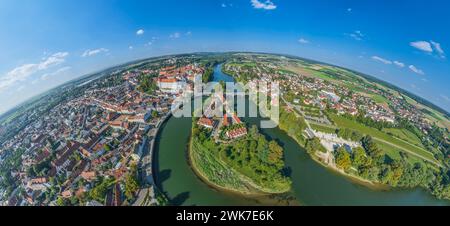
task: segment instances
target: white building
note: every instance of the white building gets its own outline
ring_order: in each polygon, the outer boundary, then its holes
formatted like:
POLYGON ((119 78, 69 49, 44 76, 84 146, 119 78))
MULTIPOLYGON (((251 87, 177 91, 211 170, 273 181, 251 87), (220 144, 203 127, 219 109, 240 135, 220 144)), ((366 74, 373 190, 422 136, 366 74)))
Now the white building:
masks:
POLYGON ((157 84, 161 91, 171 93, 176 93, 183 89, 186 83, 178 80, 174 78, 159 78, 157 84))

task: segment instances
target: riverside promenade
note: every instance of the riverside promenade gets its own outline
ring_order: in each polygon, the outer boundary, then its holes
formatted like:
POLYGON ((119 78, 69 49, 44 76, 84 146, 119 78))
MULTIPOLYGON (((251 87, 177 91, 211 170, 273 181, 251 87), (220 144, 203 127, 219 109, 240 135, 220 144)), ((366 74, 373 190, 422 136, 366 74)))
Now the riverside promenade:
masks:
POLYGON ((172 116, 171 111, 165 115, 156 123, 155 127, 150 129, 147 134, 149 141, 147 151, 143 155, 139 164, 141 187, 138 193, 138 196, 136 200, 133 204, 133 206, 144 206, 157 205, 156 194, 160 193, 155 183, 154 175, 157 169, 154 163, 154 154, 155 142, 158 135, 163 124, 172 116))

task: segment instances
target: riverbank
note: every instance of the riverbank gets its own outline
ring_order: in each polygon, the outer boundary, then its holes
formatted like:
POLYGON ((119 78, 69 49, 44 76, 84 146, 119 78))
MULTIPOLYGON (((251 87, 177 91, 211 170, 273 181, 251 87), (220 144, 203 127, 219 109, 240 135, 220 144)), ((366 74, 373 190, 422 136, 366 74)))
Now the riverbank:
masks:
POLYGON ((375 182, 365 179, 356 175, 351 174, 344 171, 336 167, 331 166, 325 163, 318 158, 318 157, 309 155, 315 162, 316 162, 327 169, 341 176, 343 176, 350 180, 354 183, 367 187, 373 190, 384 191, 390 190, 393 188, 387 185, 375 182))
MULTIPOLYGON (((317 163, 329 170, 352 181, 352 182, 369 188, 373 190, 390 190, 391 188, 390 186, 371 181, 353 174, 348 173, 338 168, 325 163, 325 162, 321 161, 320 157, 314 154, 308 154, 309 157, 317 163)), ((306 148, 300 140, 295 136, 291 134, 283 128, 279 126, 278 127, 279 129, 284 132, 297 143, 297 145, 301 147, 302 149, 306 149, 306 148)), ((299 135, 302 136, 304 135, 299 135)))
POLYGON ((189 165, 191 169, 200 180, 212 188, 223 192, 226 192, 235 194, 252 198, 257 197, 270 195, 271 194, 267 193, 261 191, 254 187, 248 187, 248 190, 242 190, 234 189, 230 187, 222 186, 216 183, 211 182, 206 175, 199 170, 197 166, 198 164, 193 156, 193 150, 192 143, 193 145, 192 139, 192 135, 189 140, 189 142, 187 152, 187 160, 189 165))
MULTIPOLYGON (((167 198, 164 193, 164 192, 160 190, 156 183, 156 179, 155 176, 157 172, 155 164, 156 160, 155 147, 156 140, 161 131, 161 127, 171 118, 171 111, 165 115, 159 120, 154 129, 155 129, 153 136, 153 138, 150 143, 147 155, 150 157, 150 162, 141 167, 144 173, 142 180, 145 181, 145 184, 150 184, 153 188, 153 194, 152 199, 156 199, 156 194, 163 196, 163 199, 167 200, 167 198), (150 173, 151 171, 150 176, 146 173, 149 169, 150 173)), ((145 190, 150 189, 147 187, 142 187, 137 194, 140 194, 137 199, 135 205, 141 206, 144 202, 140 202, 137 200, 145 200, 147 199, 142 199, 141 195, 146 194, 145 190)), ((160 202, 156 204, 161 204, 160 202)), ((145 159, 145 156, 142 158, 145 159)))
POLYGON ((288 192, 290 189, 289 185, 284 189, 280 189, 280 187, 272 186, 276 184, 282 183, 282 181, 274 181, 271 183, 271 187, 266 187, 255 182, 254 179, 250 178, 231 166, 218 156, 220 154, 209 148, 205 146, 206 144, 201 143, 193 134, 190 139, 189 152, 189 158, 190 164, 194 170, 199 175, 210 184, 212 184, 222 189, 228 190, 246 195, 263 195, 280 194, 288 192))

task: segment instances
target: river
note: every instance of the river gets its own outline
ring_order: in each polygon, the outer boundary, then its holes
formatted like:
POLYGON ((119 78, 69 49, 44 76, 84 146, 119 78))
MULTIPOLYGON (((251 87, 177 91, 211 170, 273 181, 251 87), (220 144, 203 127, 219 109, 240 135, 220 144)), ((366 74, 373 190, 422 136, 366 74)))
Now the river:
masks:
MULTIPOLYGON (((386 191, 372 189, 354 182, 354 181, 322 166, 310 158, 308 154, 291 138, 284 132, 277 128, 272 129, 262 129, 261 132, 267 136, 278 141, 285 150, 285 159, 287 167, 293 182, 291 191, 289 195, 294 197, 302 205, 312 205, 316 206, 325 205, 450 205, 450 202, 436 199, 426 191, 420 188, 407 190, 394 189, 386 191)), ((155 159, 156 182, 159 187, 175 205, 262 205, 267 204, 266 199, 245 197, 235 194, 216 190, 200 180, 191 169, 186 156, 191 127, 191 118, 177 118, 171 117, 163 126, 156 140, 155 159)), ((214 71, 214 81, 222 80, 227 82, 234 81, 231 77, 221 72, 221 65, 217 65, 214 71)), ((246 123, 259 125, 260 118, 245 118, 246 123)))

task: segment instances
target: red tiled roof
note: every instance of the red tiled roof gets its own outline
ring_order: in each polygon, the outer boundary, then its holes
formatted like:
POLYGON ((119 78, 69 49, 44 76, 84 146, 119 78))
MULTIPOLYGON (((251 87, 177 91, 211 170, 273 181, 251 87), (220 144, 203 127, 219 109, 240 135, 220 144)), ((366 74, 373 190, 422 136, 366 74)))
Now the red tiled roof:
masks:
POLYGON ((210 119, 202 117, 202 118, 199 119, 198 124, 201 125, 211 127, 213 126, 213 121, 210 119))
POLYGON ((177 80, 173 78, 161 78, 160 77, 159 82, 168 83, 173 83, 177 82, 177 80))
POLYGON ((229 125, 228 121, 228 117, 227 114, 224 114, 223 122, 223 126, 228 126, 229 125))
POLYGON ((243 136, 247 134, 247 129, 244 127, 240 128, 238 128, 227 132, 227 136, 230 138, 237 138, 243 136))

